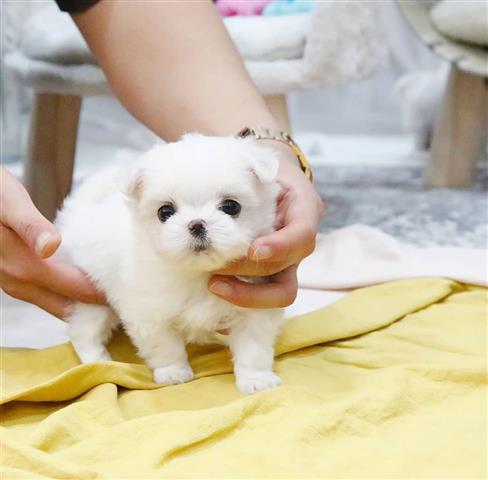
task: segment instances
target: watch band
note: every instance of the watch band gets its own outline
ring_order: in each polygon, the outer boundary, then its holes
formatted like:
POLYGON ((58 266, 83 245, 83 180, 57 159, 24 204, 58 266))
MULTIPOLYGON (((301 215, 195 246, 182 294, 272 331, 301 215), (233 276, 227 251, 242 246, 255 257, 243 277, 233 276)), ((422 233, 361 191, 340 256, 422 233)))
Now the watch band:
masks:
POLYGON ((301 168, 303 172, 312 183, 313 181, 313 174, 309 163, 302 151, 297 144, 289 134, 285 132, 272 130, 265 128, 249 127, 245 127, 238 132, 237 137, 244 138, 251 136, 258 140, 261 139, 275 140, 286 144, 291 147, 291 148, 297 157, 301 168))

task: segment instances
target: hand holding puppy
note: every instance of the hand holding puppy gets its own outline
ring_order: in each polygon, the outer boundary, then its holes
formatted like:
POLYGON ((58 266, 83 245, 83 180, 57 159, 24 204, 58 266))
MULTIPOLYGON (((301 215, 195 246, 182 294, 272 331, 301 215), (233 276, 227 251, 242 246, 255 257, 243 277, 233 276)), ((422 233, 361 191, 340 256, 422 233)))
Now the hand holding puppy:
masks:
POLYGON ((247 257, 235 262, 216 272, 209 282, 209 287, 212 292, 239 306, 254 308, 274 308, 287 306, 294 302, 297 292, 297 282, 296 273, 299 263, 314 251, 318 224, 325 211, 323 203, 313 186, 300 169, 295 156, 289 147, 273 142, 273 147, 280 149, 281 159, 277 180, 282 185, 282 192, 278 200, 278 218, 276 231, 256 240, 250 248, 247 257), (233 276, 236 275, 249 276, 272 276, 272 281, 265 284, 252 284, 243 282, 233 276))
MULTIPOLYGON (((134 2, 129 19, 124 13, 124 6, 118 2, 98 2, 96 6, 73 16, 118 98, 129 111, 146 126, 166 141, 175 141, 185 132, 199 132, 209 135, 232 135, 246 125, 264 126, 274 131, 282 128, 270 112, 249 75, 212 2, 152 2, 150 9, 143 3, 134 2), (113 36, 105 35, 109 24, 113 36), (129 40, 135 36, 141 40, 135 43, 129 40), (192 92, 191 103, 187 92, 192 92), (161 75, 162 71, 172 74, 161 75)), ((229 276, 218 276, 211 279, 209 285, 216 294, 235 304, 252 308, 267 307, 278 307, 292 303, 297 291, 296 278, 296 265, 311 252, 323 206, 316 192, 298 167, 296 158, 288 146, 273 142, 281 157, 278 179, 287 192, 280 203, 279 211, 282 228, 275 233, 257 240, 249 252, 249 258, 219 273, 230 275, 251 273, 265 276, 271 273, 282 272, 274 275, 272 283, 255 285, 243 283, 229 276), (266 252, 265 247, 272 247, 271 256, 256 263, 252 258, 259 246, 261 255, 266 252)))
MULTIPOLYGON (((298 264, 313 251, 317 227, 324 210, 323 204, 313 187, 297 166, 295 157, 288 147, 274 144, 273 147, 282 148, 278 180, 283 187, 278 206, 278 230, 255 241, 249 250, 248 257, 234 263, 219 271, 209 282, 209 287, 212 292, 239 306, 254 308, 275 308, 291 304, 296 296, 297 288, 296 272, 298 264), (233 275, 273 276, 272 281, 266 284, 249 284, 236 279, 233 275)), ((0 287, 11 296, 36 305, 61 319, 66 309, 73 301, 78 300, 88 303, 103 303, 103 297, 93 286, 82 272, 71 266, 49 258, 59 247, 61 238, 55 226, 42 216, 33 204, 24 188, 3 166, 1 171, 0 210, 0 237, 2 246, 0 254, 0 287)))
POLYGON ((50 222, 36 209, 24 187, 4 168, 0 166, 0 179, 1 183, 0 194, 0 286, 8 295, 33 304, 62 319, 66 308, 70 303, 76 300, 93 303, 104 301, 103 296, 96 290, 83 273, 73 266, 64 264, 54 259, 50 258, 60 245, 61 237, 55 226, 50 222))

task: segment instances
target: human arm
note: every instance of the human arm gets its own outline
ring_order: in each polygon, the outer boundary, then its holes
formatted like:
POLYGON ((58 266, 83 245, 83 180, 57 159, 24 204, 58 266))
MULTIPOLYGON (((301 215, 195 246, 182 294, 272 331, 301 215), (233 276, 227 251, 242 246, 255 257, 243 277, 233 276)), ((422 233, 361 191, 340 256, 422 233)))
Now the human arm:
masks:
MULTIPOLYGON (((165 140, 176 141, 183 133, 195 131, 210 135, 233 135, 244 126, 262 126, 277 130, 279 126, 256 89, 211 2, 131 2, 114 0, 101 2, 84 12, 72 14, 74 19, 96 57, 116 95, 129 111, 144 124, 165 140)), ((301 171, 295 156, 289 147, 270 140, 269 145, 281 152, 278 179, 288 191, 279 207, 281 228, 276 233, 256 240, 249 252, 249 259, 231 266, 224 273, 228 275, 243 274, 268 275, 286 270, 274 277, 271 283, 259 285, 245 284, 230 276, 218 276, 211 279, 209 289, 238 305, 251 307, 264 307, 283 306, 292 302, 296 294, 296 266, 313 248, 317 228, 323 209, 321 200, 301 171), (258 246, 263 253, 268 246, 273 252, 271 257, 255 262, 251 260, 258 246), (227 294, 215 291, 217 281, 224 282, 233 290, 227 294)))
MULTIPOLYGON (((140 3, 112 1, 99 3, 85 12, 74 14, 73 18, 84 35, 119 99, 134 116, 160 136, 169 141, 177 140, 184 132, 195 131, 211 135, 232 135, 245 125, 257 125, 275 129, 279 127, 249 77, 240 58, 211 2, 156 2, 149 7, 140 3)), ((249 252, 249 259, 232 266, 222 273, 227 275, 244 274, 267 275, 287 270, 275 277, 272 283, 261 285, 248 285, 229 276, 211 278, 210 289, 238 305, 253 307, 283 306, 292 302, 296 293, 296 265, 313 250, 315 235, 323 209, 321 200, 298 167, 297 159, 289 148, 276 142, 268 142, 279 151, 281 160, 278 179, 288 191, 280 205, 281 229, 269 236, 256 240, 249 252), (263 253, 267 247, 273 250, 272 257, 255 262, 251 260, 258 246, 263 253), (229 293, 219 292, 215 289, 217 281, 225 281, 229 293)))

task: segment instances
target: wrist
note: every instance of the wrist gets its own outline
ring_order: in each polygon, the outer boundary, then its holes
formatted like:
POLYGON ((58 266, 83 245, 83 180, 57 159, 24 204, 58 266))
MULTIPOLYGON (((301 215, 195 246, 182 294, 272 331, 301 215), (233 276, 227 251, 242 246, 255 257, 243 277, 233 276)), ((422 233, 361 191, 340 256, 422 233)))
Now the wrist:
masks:
POLYGON ((285 132, 262 127, 244 127, 238 132, 237 137, 243 138, 252 137, 262 142, 263 141, 273 142, 273 147, 276 149, 280 149, 282 159, 279 165, 282 167, 292 162, 297 165, 308 180, 313 183, 313 175, 308 161, 300 148, 290 135, 285 132), (276 145, 281 143, 281 146, 276 145))
POLYGON ((283 167, 301 170, 297 157, 291 148, 291 147, 284 143, 276 140, 268 139, 260 139, 259 143, 267 146, 275 151, 279 153, 280 169, 283 165, 283 167))

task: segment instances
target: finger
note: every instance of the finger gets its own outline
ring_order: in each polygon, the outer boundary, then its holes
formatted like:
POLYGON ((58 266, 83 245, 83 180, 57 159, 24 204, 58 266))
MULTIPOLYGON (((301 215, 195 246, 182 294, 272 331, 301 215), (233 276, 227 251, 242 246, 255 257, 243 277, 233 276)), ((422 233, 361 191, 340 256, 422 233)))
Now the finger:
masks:
POLYGON ((264 260, 278 262, 296 263, 312 253, 315 247, 316 230, 312 225, 302 221, 292 221, 281 229, 265 236, 261 237, 254 242, 249 251, 248 255, 251 260, 264 260))
POLYGON ((86 303, 98 303, 103 304, 107 302, 104 296, 89 279, 84 272, 70 265, 62 263, 53 259, 51 259, 43 262, 43 270, 42 275, 37 275, 38 281, 43 287, 74 300, 77 300, 86 303))
POLYGON ((51 256, 57 249, 61 241, 61 237, 55 226, 50 222, 37 210, 25 189, 8 171, 2 168, 1 170, 2 204, 4 208, 1 209, 0 218, 1 222, 16 232, 29 247, 39 256, 43 258, 51 256))
POLYGON ((56 317, 61 319, 65 318, 71 303, 69 299, 61 295, 55 293, 47 289, 30 284, 22 283, 10 278, 7 286, 2 289, 9 295, 19 300, 34 304, 56 317))
POLYGON ((297 283, 296 274, 297 266, 293 265, 284 271, 274 276, 271 282, 266 284, 253 284, 242 282, 235 278, 231 277, 216 276, 212 277, 209 283, 209 290, 220 297, 236 305, 247 308, 280 308, 288 306, 295 300, 297 292, 297 283))
POLYGON ((253 261, 246 258, 241 258, 229 264, 225 267, 214 272, 214 273, 222 275, 231 275, 254 276, 271 276, 284 270, 290 265, 286 262, 275 262, 253 261))
POLYGON ((83 272, 73 266, 62 263, 55 259, 40 259, 31 251, 13 231, 0 225, 0 234, 3 250, 7 251, 7 256, 0 255, 0 271, 5 273, 19 281, 30 284, 35 284, 67 297, 87 303, 105 303, 104 297, 96 289, 83 272))

